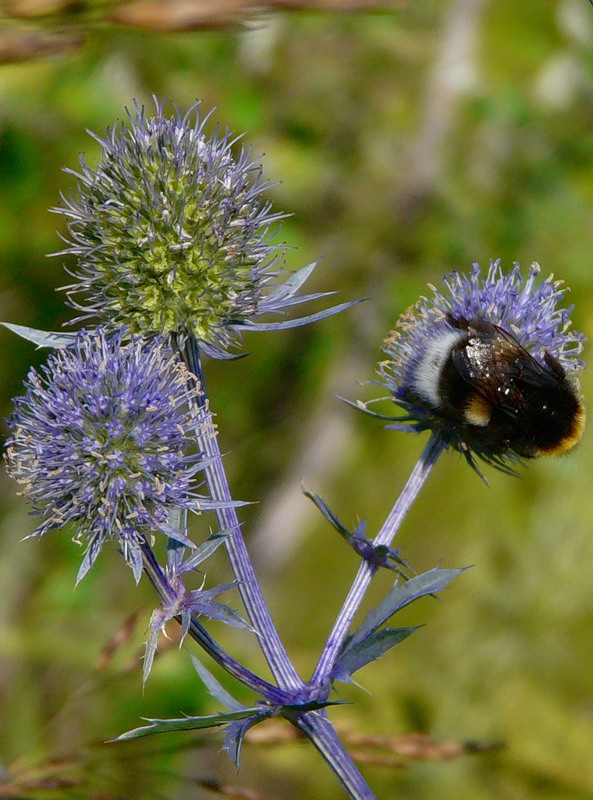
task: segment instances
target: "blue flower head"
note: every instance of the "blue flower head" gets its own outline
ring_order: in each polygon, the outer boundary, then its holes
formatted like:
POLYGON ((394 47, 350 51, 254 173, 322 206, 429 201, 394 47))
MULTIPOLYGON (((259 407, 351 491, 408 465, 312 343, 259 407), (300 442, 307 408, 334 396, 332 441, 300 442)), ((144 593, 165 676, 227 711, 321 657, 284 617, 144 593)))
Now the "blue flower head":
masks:
POLYGON ((88 571, 107 539, 115 539, 138 579, 141 571, 140 541, 159 530, 170 536, 179 536, 167 523, 172 508, 196 508, 191 482, 202 464, 198 455, 187 453, 197 424, 191 411, 191 397, 197 390, 188 389, 187 370, 166 343, 122 333, 109 337, 100 329, 93 333, 81 332, 70 347, 55 350, 39 373, 32 368, 25 382, 25 394, 14 401, 15 410, 8 422, 11 432, 5 455, 8 473, 17 481, 40 521, 32 536, 40 536, 50 530, 74 522, 78 539, 86 544, 86 554, 79 573, 79 579, 88 571))
POLYGON ((90 168, 82 157, 76 193, 62 197, 63 205, 52 210, 68 217, 67 247, 58 254, 72 253, 78 262, 72 274, 77 281, 66 288, 70 304, 82 313, 75 321, 97 318, 112 330, 126 325, 134 333, 190 335, 201 342, 208 353, 222 358, 243 329, 271 329, 302 324, 342 310, 339 306, 297 321, 257 323, 252 320, 260 314, 275 312, 322 295, 294 296, 313 269, 313 265, 289 277, 284 268, 286 245, 275 240, 283 214, 275 212, 265 194, 270 185, 248 147, 233 155, 237 139, 228 130, 207 135, 204 128, 211 114, 204 115, 198 102, 184 116, 178 108, 168 117, 158 101, 154 117, 137 105, 126 121, 108 131, 104 139, 96 137, 102 149, 96 169, 90 168))
POLYGON ((579 356, 583 349, 584 335, 570 330, 571 307, 561 307, 566 289, 551 276, 541 281, 539 265, 534 264, 524 279, 517 264, 506 275, 496 260, 484 275, 476 263, 469 274, 454 272, 444 278, 444 291, 431 286, 433 297, 424 298, 403 314, 383 347, 389 358, 378 369, 395 402, 408 413, 392 427, 418 431, 430 429, 447 444, 462 452, 475 468, 474 455, 503 469, 522 458, 568 451, 578 440, 583 432, 585 415, 578 391, 577 376, 583 366, 579 356))

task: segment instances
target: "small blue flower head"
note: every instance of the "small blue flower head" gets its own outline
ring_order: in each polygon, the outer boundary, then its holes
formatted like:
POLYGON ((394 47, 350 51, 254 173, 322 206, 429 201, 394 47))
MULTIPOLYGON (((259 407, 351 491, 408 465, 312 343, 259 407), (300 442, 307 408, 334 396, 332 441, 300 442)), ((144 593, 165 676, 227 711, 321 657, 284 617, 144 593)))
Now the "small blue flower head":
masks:
POLYGON ((431 286, 433 297, 422 299, 402 315, 383 347, 389 358, 378 369, 395 402, 408 413, 392 427, 402 430, 432 430, 444 443, 462 452, 475 469, 474 455, 507 471, 523 458, 567 452, 575 445, 583 433, 585 413, 578 391, 577 376, 583 366, 579 356, 583 349, 584 335, 570 330, 571 307, 561 307, 566 289, 551 276, 541 281, 539 265, 534 264, 524 279, 517 264, 506 275, 496 260, 484 275, 476 263, 469 274, 454 272, 444 278, 444 291, 431 286))
POLYGON ((32 537, 72 522, 77 528, 76 539, 86 544, 86 554, 78 575, 79 581, 94 562, 106 540, 115 539, 138 580, 142 570, 141 541, 159 531, 178 537, 168 524, 169 512, 176 507, 196 509, 191 481, 202 465, 198 454, 187 454, 197 423, 191 411, 191 397, 197 390, 188 389, 188 372, 166 343, 122 333, 109 337, 100 329, 92 333, 82 331, 70 347, 55 350, 39 373, 32 368, 25 382, 26 393, 14 401, 14 411, 8 422, 11 432, 5 456, 8 472, 18 483, 40 521, 32 537))
MULTIPOLYGON (((125 325, 134 333, 192 335, 211 355, 223 357, 244 327, 258 328, 252 317, 278 311, 319 295, 293 297, 313 268, 306 268, 283 282, 286 245, 275 241, 283 214, 275 212, 265 194, 270 186, 248 148, 242 148, 236 157, 232 154, 238 138, 218 129, 210 136, 204 132, 210 114, 203 115, 198 102, 184 116, 178 108, 168 117, 157 101, 155 116, 146 115, 144 107, 135 106, 127 121, 107 131, 105 139, 96 138, 102 150, 95 170, 82 157, 76 193, 62 197, 63 206, 52 210, 68 217, 67 247, 56 255, 70 253, 76 257, 75 284, 65 287, 71 305, 82 312, 76 321, 96 318, 113 330, 125 325)), ((297 324, 288 322, 265 323, 266 329, 297 324)), ((335 313, 340 307, 322 313, 335 313)))

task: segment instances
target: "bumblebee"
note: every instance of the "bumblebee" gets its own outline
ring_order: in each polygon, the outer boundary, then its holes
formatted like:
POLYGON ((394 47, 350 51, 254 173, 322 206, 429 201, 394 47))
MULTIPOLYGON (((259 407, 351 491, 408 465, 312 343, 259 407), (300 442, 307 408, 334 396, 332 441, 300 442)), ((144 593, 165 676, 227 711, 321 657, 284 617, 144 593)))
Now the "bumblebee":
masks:
POLYGON ((585 423, 585 410, 578 393, 559 360, 546 351, 539 362, 506 330, 483 319, 468 320, 448 315, 449 328, 429 343, 412 376, 411 393, 414 400, 430 410, 431 415, 454 428, 462 440, 494 455, 502 455, 511 451, 522 457, 562 454, 572 449, 582 437, 585 423))

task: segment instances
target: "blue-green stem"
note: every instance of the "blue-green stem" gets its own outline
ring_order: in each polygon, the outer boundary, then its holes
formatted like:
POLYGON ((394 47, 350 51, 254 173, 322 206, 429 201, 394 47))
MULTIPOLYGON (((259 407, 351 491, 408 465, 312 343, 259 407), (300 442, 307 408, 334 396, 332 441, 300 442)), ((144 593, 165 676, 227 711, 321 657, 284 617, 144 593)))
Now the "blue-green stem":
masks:
MULTIPOLYGON (((275 628, 264 599, 245 545, 235 508, 219 508, 217 514, 220 530, 231 531, 226 541, 228 555, 251 623, 258 634, 258 640, 273 674, 279 685, 279 691, 302 690, 304 685, 293 666, 275 628)), ((293 721, 309 739, 322 756, 352 800, 375 800, 375 796, 344 747, 324 711, 302 713, 293 721)), ((187 366, 199 382, 200 390, 198 409, 201 418, 197 430, 206 432, 199 435, 198 446, 210 463, 204 470, 212 499, 227 502, 232 499, 205 390, 204 378, 199 347, 195 340, 189 336, 180 349, 187 366)), ((267 686, 262 694, 269 698, 270 694, 267 686)), ((199 632, 201 639, 206 635, 202 628, 199 632)))
POLYGON ((326 712, 322 710, 301 715, 297 725, 315 746, 334 773, 342 786, 352 800, 376 800, 375 796, 350 756, 344 747, 327 717, 326 712))
MULTIPOLYGON (((291 720, 309 739, 320 753, 347 793, 354 800, 376 800, 374 795, 339 739, 324 711, 301 713, 297 719, 291 720)), ((294 699, 292 694, 268 683, 237 662, 215 642, 192 613, 189 635, 228 673, 263 696, 269 702, 279 706, 291 704, 294 699)), ((164 603, 169 603, 175 601, 175 593, 148 543, 144 542, 142 548, 144 571, 164 603)))
MULTIPOLYGON (((281 641, 264 598, 245 544, 235 507, 218 508, 216 512, 220 530, 230 531, 225 541, 229 558, 246 610, 272 674, 281 689, 301 689, 304 684, 295 669, 281 641)), ((229 502, 232 498, 219 447, 206 394, 199 343, 190 335, 181 348, 181 353, 189 369, 198 380, 201 389, 197 401, 202 424, 198 426, 198 447, 210 462, 204 471, 209 488, 211 498, 216 501, 229 502)))
MULTIPOLYGON (((376 567, 363 560, 330 634, 320 658, 310 681, 311 685, 321 685, 330 680, 333 668, 339 655, 353 620, 376 572, 376 567)), ((447 445, 440 436, 432 434, 421 456, 405 486, 395 503, 383 526, 373 541, 374 545, 390 546, 404 518, 425 482, 438 458, 447 445)))

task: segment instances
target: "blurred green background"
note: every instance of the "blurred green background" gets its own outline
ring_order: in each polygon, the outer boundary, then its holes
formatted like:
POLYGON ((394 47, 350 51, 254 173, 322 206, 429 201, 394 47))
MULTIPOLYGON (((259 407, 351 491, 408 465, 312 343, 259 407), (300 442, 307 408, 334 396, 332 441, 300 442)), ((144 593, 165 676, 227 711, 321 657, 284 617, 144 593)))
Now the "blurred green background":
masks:
MULTIPOLYGON (((248 359, 206 365, 209 388, 235 497, 258 502, 242 513, 247 538, 280 629, 303 676, 309 674, 356 568, 355 560, 300 491, 300 481, 324 497, 347 524, 366 517, 371 534, 379 528, 422 450, 423 438, 401 435, 342 405, 335 395, 368 399, 382 341, 400 313, 444 273, 500 257, 504 264, 537 262, 571 286, 575 326, 593 336, 593 9, 586 0, 431 0, 385 4, 326 3, 335 9, 272 10, 243 21, 206 19, 212 29, 181 32, 117 23, 114 6, 15 1, 4 4, 0 43, 0 68, 0 319, 55 330, 71 316, 56 288, 69 282, 66 259, 45 257, 59 248, 63 219, 47 212, 75 182, 61 167, 76 168, 81 151, 92 165, 99 149, 84 129, 102 134, 135 99, 150 106, 152 93, 186 107, 199 98, 262 154, 268 179, 282 181, 271 191, 275 207, 294 214, 283 226, 293 268, 322 257, 312 289, 338 289, 340 302, 366 296, 367 303, 312 328, 247 338, 248 359), (58 32, 81 43, 41 59, 19 56, 18 45, 58 32)), ((362 766, 380 800, 471 800, 593 798, 593 510, 591 433, 570 457, 532 463, 519 480, 488 471, 488 488, 454 455, 445 453, 401 529, 397 542, 414 568, 475 565, 440 596, 407 610, 400 623, 427 625, 360 677, 369 694, 350 687, 340 695, 354 703, 331 712, 350 735, 426 733, 440 739, 501 742, 502 750, 445 761, 406 761, 398 768, 362 766)), ((137 725, 141 716, 196 714, 212 709, 184 653, 173 648, 159 658, 143 695, 135 660, 155 599, 148 586, 137 587, 115 550, 105 552, 77 590, 72 591, 81 553, 63 531, 21 544, 34 525, 5 475, 0 481, 0 761, 15 777, 46 779, 45 790, 22 787, 1 796, 85 798, 203 798, 212 796, 199 780, 221 781, 274 798, 342 798, 342 792, 313 749, 300 744, 245 748, 240 776, 228 765, 217 736, 195 750, 183 736, 118 746, 96 744, 137 725), (130 638, 95 664, 106 644, 134 610, 140 612, 130 638)), ((30 363, 41 364, 45 354, 1 331, 0 412, 6 418, 30 363)), ((221 632, 231 651, 259 669, 261 656, 247 634, 221 632)), ((210 564, 209 583, 229 577, 222 553, 210 564)), ((584 373, 583 393, 593 398, 592 374, 584 373)), ((196 538, 204 534, 206 521, 195 521, 196 538)))

